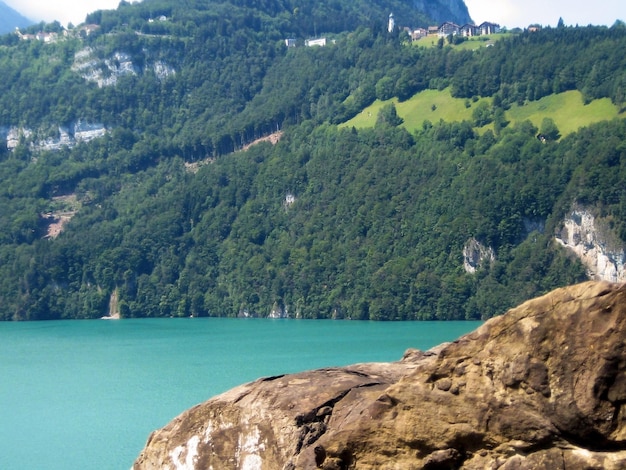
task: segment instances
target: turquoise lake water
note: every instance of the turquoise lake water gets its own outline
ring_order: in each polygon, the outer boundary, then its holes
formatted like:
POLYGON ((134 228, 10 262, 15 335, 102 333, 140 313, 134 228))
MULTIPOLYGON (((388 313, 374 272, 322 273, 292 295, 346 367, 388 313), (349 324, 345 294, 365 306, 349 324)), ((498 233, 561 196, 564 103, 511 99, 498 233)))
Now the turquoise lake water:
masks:
POLYGON ((113 321, 65 321, 18 323, 0 323, 0 470, 129 469, 152 431, 163 426, 182 411, 228 389, 259 377, 355 363, 399 360, 407 348, 428 349, 443 342, 452 340, 478 327, 480 322, 372 322, 317 320, 197 319, 152 319, 113 321))

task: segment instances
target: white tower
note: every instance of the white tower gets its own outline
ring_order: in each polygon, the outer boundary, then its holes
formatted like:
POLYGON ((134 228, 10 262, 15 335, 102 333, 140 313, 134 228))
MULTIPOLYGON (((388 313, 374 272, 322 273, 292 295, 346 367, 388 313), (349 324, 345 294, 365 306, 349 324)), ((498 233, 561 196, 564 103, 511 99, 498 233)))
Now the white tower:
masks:
POLYGON ((395 27, 395 21, 393 15, 393 13, 390 13, 388 23, 388 32, 391 33, 394 31, 395 27))

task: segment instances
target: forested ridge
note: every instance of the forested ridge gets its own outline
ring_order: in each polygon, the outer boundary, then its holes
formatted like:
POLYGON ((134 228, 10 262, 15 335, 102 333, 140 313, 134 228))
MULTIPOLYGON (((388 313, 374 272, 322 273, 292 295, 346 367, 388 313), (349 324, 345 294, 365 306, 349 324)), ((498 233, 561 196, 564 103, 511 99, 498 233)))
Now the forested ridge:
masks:
MULTIPOLYGON (((399 319, 486 319, 532 296, 585 278, 585 268, 552 240, 560 222, 575 203, 591 207, 608 222, 621 244, 626 243, 626 122, 622 119, 602 122, 561 138, 552 125, 539 130, 529 122, 510 126, 502 116, 507 107, 568 90, 580 90, 586 102, 606 97, 623 110, 626 99, 626 26, 559 28, 516 35, 475 51, 458 51, 445 43, 429 50, 412 46, 403 31, 388 35, 385 21, 390 9, 410 26, 427 25, 431 19, 411 8, 411 2, 307 2, 289 1, 175 2, 147 1, 91 14, 86 21, 100 26, 94 33, 49 44, 19 40, 16 35, 0 36, 0 129, 24 129, 15 148, 0 147, 0 319, 97 318, 108 314, 112 296, 122 317, 267 315, 271 313, 308 318, 399 319), (407 98, 427 88, 447 89, 470 104, 477 97, 492 98, 478 121, 427 123, 415 133, 407 132, 388 106, 373 129, 337 128, 376 99, 407 98), (108 132, 100 138, 50 151, 37 144, 79 121, 102 124, 108 132), (494 249, 495 259, 469 275, 463 268, 462 248, 470 238, 494 249), (108 78, 128 56, 134 69, 101 87, 76 66, 77 53, 88 57, 100 77, 108 78), (65 212, 73 216, 58 236, 49 236, 51 215, 65 212), (258 144, 243 152, 244 143, 280 130, 281 142, 258 144), (303 47, 304 39, 317 35, 334 39, 325 47, 303 47), (284 38, 296 38, 299 47, 286 48, 284 38)), ((53 32, 59 24, 42 25, 53 32)))

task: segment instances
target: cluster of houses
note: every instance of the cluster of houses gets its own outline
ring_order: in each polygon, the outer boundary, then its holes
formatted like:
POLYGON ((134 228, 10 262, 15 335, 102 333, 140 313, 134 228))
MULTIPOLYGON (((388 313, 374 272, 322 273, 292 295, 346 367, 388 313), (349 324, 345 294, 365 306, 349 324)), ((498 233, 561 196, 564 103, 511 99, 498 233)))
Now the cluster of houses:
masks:
MULTIPOLYGON (((414 42, 426 36, 433 36, 444 37, 460 35, 464 37, 470 37, 494 34, 500 32, 500 25, 489 22, 483 22, 481 25, 467 24, 460 26, 452 22, 445 22, 439 26, 430 26, 426 29, 421 27, 413 30, 407 27, 403 28, 411 37, 414 42)), ((40 32, 36 34, 23 34, 18 27, 15 32, 21 40, 36 40, 48 43, 56 42, 61 37, 86 37, 97 30, 100 26, 93 24, 86 24, 75 28, 69 29, 63 28, 62 33, 52 32, 40 32)), ((326 46, 327 42, 326 38, 317 38, 305 40, 305 46, 326 46)), ((389 14, 388 31, 393 32, 396 26, 393 14, 389 14)), ((296 47, 296 39, 289 38, 285 40, 286 47, 296 47)), ((164 15, 156 19, 149 18, 148 22, 151 23, 158 21, 163 22, 169 20, 164 15)))
MULTIPOLYGON (((417 41, 424 37, 431 36, 442 37, 455 36, 459 35, 465 37, 481 36, 495 34, 500 32, 500 25, 489 22, 484 22, 479 25, 467 24, 461 26, 451 22, 445 22, 439 26, 430 26, 427 28, 418 28, 413 30, 407 27, 403 28, 410 36, 413 41, 417 41)), ((326 46, 327 42, 326 38, 318 38, 305 40, 304 44, 309 47, 314 46, 326 46)), ((387 29, 390 33, 394 31, 396 27, 394 15, 390 13, 387 29)), ((297 43, 296 39, 285 39, 286 47, 296 47, 297 43)))
POLYGON ((99 29, 100 25, 90 24, 86 24, 75 28, 69 29, 62 27, 62 33, 54 32, 44 32, 42 31, 35 34, 23 34, 18 27, 16 28, 15 33, 21 40, 27 40, 40 41, 46 43, 53 43, 62 38, 75 37, 86 37, 99 29))
MULTIPOLYGON (((77 27, 71 27, 66 28, 61 26, 63 32, 44 32, 42 31, 35 34, 23 34, 18 27, 15 30, 16 35, 22 40, 27 40, 40 41, 46 43, 53 43, 63 38, 74 37, 84 38, 98 30, 101 26, 94 24, 84 24, 77 27)), ((157 18, 151 18, 147 20, 148 23, 161 22, 165 22, 169 20, 166 16, 163 15, 157 18)))
MULTIPOLYGON (((423 28, 412 30, 406 26, 404 29, 411 37, 414 42, 424 37, 429 36, 447 37, 451 35, 454 36, 460 35, 464 37, 470 37, 494 34, 500 32, 500 25, 489 22, 484 22, 478 26, 470 23, 461 26, 451 22, 445 22, 439 26, 431 26, 427 29, 423 28)), ((396 29, 394 14, 390 13, 388 23, 388 32, 392 32, 396 29)))
POLYGON ((433 36, 444 37, 460 35, 464 37, 471 37, 484 35, 497 34, 500 30, 500 25, 489 22, 484 22, 479 25, 469 24, 469 23, 461 26, 451 22, 445 22, 439 26, 429 26, 428 29, 420 28, 408 31, 413 41, 416 41, 426 36, 433 36))

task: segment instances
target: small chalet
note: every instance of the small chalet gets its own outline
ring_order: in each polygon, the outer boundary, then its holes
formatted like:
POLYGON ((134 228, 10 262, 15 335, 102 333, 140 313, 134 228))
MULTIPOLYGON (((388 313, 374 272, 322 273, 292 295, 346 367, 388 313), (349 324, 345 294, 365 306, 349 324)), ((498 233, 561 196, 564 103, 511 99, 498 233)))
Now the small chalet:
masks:
POLYGON ((36 36, 32 34, 22 34, 18 27, 15 30, 16 35, 22 40, 36 40, 36 36))
POLYGON ((455 35, 459 34, 461 27, 458 25, 454 23, 450 22, 446 22, 441 25, 439 29, 438 34, 440 37, 446 37, 450 35, 455 35))
POLYGON ((45 43, 51 43, 56 42, 58 35, 59 34, 55 33, 40 32, 35 35, 36 39, 45 43))
POLYGON ((324 37, 325 38, 313 39, 309 39, 305 41, 305 45, 308 47, 319 46, 324 47, 322 46, 326 46, 327 42, 326 38, 324 37))
POLYGON ((484 22, 478 27, 481 35, 497 34, 500 30, 500 25, 493 23, 488 22, 484 22))
POLYGON ((479 30, 477 26, 473 24, 467 24, 463 25, 460 29, 460 34, 464 37, 471 37, 479 35, 479 30))
POLYGON ((428 30, 427 30, 423 28, 417 28, 410 33, 412 40, 415 41, 419 40, 419 39, 428 35, 428 30))

